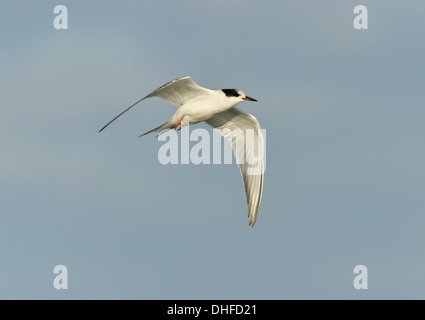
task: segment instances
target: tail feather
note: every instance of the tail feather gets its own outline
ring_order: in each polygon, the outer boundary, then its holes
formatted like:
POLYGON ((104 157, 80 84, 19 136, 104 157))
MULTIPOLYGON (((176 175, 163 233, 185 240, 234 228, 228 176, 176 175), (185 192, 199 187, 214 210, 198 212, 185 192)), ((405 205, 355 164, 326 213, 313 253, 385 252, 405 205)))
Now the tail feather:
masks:
MULTIPOLYGON (((166 129, 167 132, 169 130, 175 127, 171 125, 170 126, 169 121, 167 121, 167 122, 151 130, 140 135, 139 137, 141 137, 153 132, 160 131, 166 129)), ((162 131, 160 134, 163 133, 162 131)))

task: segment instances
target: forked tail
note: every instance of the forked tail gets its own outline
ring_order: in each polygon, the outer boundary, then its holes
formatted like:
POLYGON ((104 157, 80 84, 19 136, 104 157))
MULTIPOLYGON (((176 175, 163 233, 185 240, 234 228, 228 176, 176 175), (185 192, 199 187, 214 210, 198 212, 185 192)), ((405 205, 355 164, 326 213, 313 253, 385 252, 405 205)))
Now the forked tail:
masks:
POLYGON ((150 133, 159 131, 166 130, 166 131, 162 132, 160 132, 160 134, 165 132, 167 131, 174 128, 174 125, 170 124, 170 121, 167 121, 167 122, 151 130, 140 135, 139 137, 141 137, 150 133))

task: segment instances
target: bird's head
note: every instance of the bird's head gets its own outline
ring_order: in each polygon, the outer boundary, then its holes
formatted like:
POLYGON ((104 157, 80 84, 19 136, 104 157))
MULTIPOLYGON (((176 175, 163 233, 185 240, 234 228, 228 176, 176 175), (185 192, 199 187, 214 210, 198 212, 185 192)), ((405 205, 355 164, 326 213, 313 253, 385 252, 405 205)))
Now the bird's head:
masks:
POLYGON ((222 89, 223 93, 229 98, 234 99, 238 99, 239 101, 237 102, 242 102, 243 100, 248 101, 257 101, 257 100, 248 96, 246 96, 244 92, 240 90, 236 89, 222 89))

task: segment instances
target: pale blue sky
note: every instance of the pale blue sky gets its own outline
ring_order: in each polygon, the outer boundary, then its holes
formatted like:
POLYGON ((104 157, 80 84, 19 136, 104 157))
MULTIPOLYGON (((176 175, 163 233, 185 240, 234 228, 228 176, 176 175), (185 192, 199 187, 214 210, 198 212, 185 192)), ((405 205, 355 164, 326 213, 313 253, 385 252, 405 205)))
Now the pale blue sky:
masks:
POLYGON ((347 299, 424 298, 425 294, 425 89, 424 1, 272 1, 50 1, 3 1, 0 5, 1 74, 0 159, 0 299, 347 299), (240 104, 240 108, 255 115, 267 133, 267 166, 262 207, 255 228, 249 228, 242 180, 236 165, 161 165, 156 157, 161 144, 151 135, 138 139, 138 135, 166 121, 176 107, 158 99, 146 100, 98 135, 98 130, 127 106, 168 81, 187 74, 207 88, 239 88, 260 102, 240 104), (360 3, 369 7, 369 30, 353 29, 353 8, 360 3), (60 31, 53 28, 53 7, 58 4, 67 5, 69 29, 60 31), (68 291, 53 289, 53 267, 65 264, 69 272, 68 291), (364 264, 369 270, 369 290, 354 290, 354 266, 364 264))

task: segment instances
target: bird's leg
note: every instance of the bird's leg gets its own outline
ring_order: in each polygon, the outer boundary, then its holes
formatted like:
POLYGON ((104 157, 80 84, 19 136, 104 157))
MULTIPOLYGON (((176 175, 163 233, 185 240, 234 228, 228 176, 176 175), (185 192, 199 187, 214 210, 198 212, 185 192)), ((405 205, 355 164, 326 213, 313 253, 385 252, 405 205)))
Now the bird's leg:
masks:
POLYGON ((183 121, 184 116, 182 116, 180 120, 175 124, 175 128, 176 128, 181 125, 182 119, 183 121))
POLYGON ((175 124, 175 129, 180 130, 184 127, 186 126, 181 126, 181 123, 184 117, 183 115, 180 120, 175 124), (181 127, 178 129, 177 129, 180 125, 181 127))
POLYGON ((188 126, 186 125, 181 125, 179 129, 178 130, 178 131, 188 126))

